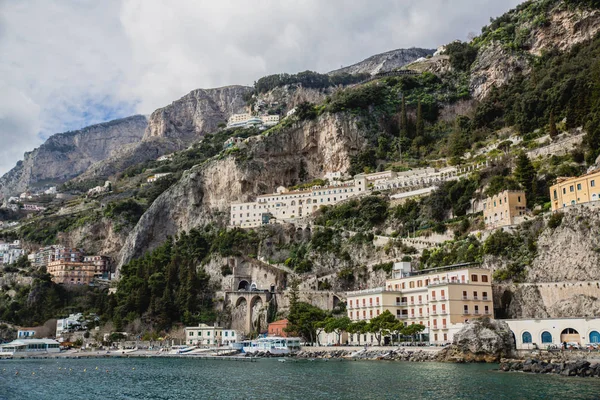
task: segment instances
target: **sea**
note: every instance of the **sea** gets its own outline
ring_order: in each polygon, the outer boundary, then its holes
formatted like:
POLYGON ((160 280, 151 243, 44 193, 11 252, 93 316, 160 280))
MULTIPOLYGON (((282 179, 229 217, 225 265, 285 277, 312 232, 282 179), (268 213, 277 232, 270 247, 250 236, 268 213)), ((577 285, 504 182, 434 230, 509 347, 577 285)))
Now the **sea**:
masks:
POLYGON ((68 359, 8 360, 0 361, 0 399, 38 400, 43 399, 71 400, 76 399, 186 399, 384 399, 471 399, 600 399, 600 379, 499 372, 495 364, 474 364, 422 363, 374 361, 305 360, 280 362, 276 359, 261 359, 255 362, 176 358, 105 358, 99 359, 68 359))

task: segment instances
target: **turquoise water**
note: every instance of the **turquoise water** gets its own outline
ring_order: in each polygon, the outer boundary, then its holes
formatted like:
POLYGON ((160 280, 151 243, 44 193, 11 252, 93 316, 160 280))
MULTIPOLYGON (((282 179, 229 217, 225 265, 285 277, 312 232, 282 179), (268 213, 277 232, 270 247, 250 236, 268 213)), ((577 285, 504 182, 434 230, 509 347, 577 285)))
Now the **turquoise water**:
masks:
POLYGON ((600 378, 568 378, 556 376, 496 372, 491 365, 456 365, 452 364, 354 361, 305 361, 281 363, 276 360, 266 359, 253 363, 247 362, 203 360, 197 359, 131 359, 10 360, 0 361, 0 399, 186 399, 377 399, 552 399, 600 399, 600 378))

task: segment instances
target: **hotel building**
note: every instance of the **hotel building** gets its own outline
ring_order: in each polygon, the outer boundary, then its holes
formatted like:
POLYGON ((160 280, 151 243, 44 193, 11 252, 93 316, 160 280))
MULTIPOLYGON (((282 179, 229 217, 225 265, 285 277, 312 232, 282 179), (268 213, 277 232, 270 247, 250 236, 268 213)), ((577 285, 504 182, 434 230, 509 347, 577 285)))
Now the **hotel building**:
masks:
POLYGON ((556 184, 550 187, 550 191, 552 211, 556 211, 560 209, 573 205, 591 202, 600 200, 600 169, 582 176, 570 178, 559 177, 556 184))
POLYGON ((48 262, 47 271, 52 277, 52 281, 57 284, 76 285, 90 285, 93 281, 96 270, 96 265, 89 263, 75 262, 60 260, 48 262))
POLYGON ((336 204, 341 201, 366 193, 366 179, 362 178, 323 187, 317 186, 310 189, 290 191, 283 187, 278 188, 277 193, 258 196, 254 202, 242 203, 231 203, 230 226, 234 227, 251 228, 267 224, 274 218, 281 221, 290 221, 307 216, 318 210, 320 206, 336 204))
MULTIPOLYGON (((460 265, 410 272, 410 263, 395 263, 392 279, 387 279, 384 287, 356 291, 347 293, 347 316, 354 321, 371 319, 388 310, 406 325, 413 324, 421 324, 426 327, 425 334, 429 334, 429 342, 436 344, 451 343, 454 335, 466 320, 483 316, 493 317, 493 307, 491 281, 491 274, 489 270, 465 265, 460 265)), ((366 334, 359 339, 356 334, 349 336, 350 343, 376 343, 372 334, 366 334)))
POLYGON ((518 218, 526 215, 526 199, 524 191, 506 190, 486 199, 483 205, 484 221, 487 228, 495 228, 513 225, 518 223, 518 218))

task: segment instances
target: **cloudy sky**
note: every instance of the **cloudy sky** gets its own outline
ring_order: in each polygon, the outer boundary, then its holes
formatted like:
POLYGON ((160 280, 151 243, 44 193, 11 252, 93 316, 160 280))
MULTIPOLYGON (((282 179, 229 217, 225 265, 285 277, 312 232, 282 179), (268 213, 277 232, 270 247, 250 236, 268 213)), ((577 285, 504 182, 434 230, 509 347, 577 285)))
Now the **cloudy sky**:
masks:
POLYGON ((465 40, 470 32, 478 33, 491 16, 497 16, 517 5, 520 0, 166 0, 0 0, 0 144, 0 173, 7 172, 23 154, 37 146, 51 134, 137 113, 148 114, 194 89, 236 84, 250 85, 261 76, 281 72, 296 72, 308 69, 324 72, 357 62, 371 55, 398 48, 413 47, 435 48, 455 39, 465 40))

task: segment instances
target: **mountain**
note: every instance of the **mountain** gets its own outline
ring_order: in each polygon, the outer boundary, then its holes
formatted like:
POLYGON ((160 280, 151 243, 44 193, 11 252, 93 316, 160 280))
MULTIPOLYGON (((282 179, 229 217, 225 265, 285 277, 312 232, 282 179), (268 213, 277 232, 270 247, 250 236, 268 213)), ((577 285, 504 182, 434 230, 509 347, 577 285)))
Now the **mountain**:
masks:
POLYGON ((25 154, 23 160, 18 162, 16 166, 0 178, 0 193, 7 196, 22 192, 37 185, 46 185, 62 183, 86 171, 92 164, 105 159, 114 154, 127 144, 138 142, 142 139, 148 125, 147 118, 140 115, 130 117, 90 126, 79 130, 56 134, 50 137, 38 148, 25 154))
POLYGON ((398 49, 375 55, 355 64, 332 71, 327 74, 332 75, 345 73, 356 74, 365 73, 374 74, 382 72, 386 72, 403 67, 421 58, 433 55, 436 50, 417 48, 411 48, 409 49, 398 49))

